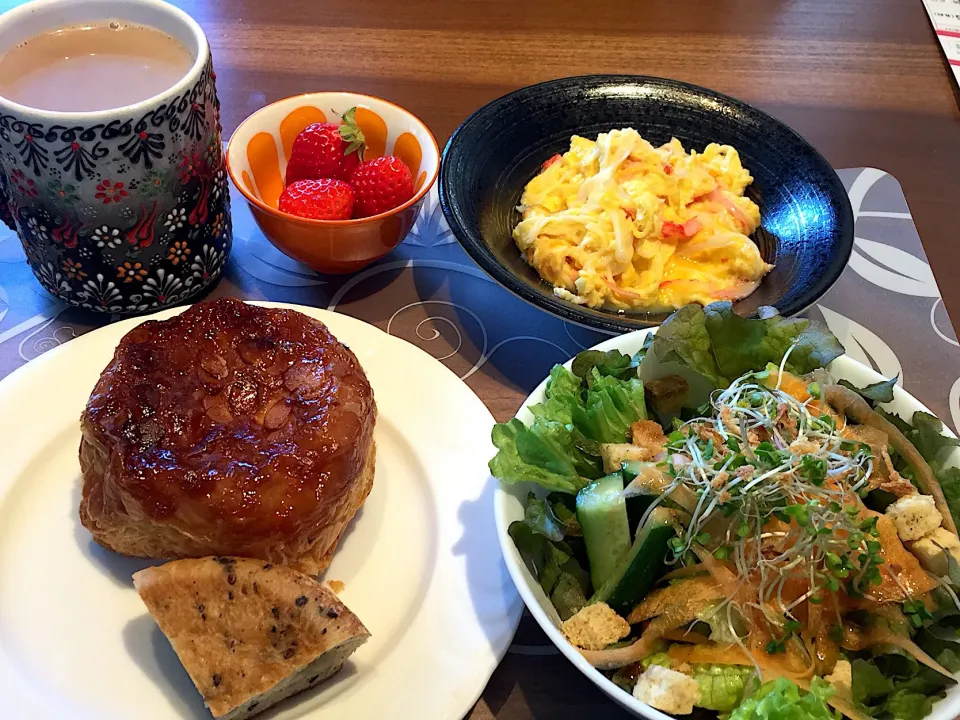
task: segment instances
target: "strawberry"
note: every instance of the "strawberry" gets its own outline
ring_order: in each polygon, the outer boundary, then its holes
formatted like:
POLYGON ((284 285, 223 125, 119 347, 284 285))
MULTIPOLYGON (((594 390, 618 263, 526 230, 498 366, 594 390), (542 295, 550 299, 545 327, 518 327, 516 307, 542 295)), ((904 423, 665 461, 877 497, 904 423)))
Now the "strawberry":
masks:
POLYGON ((308 126, 295 138, 286 172, 286 185, 305 179, 332 178, 347 181, 356 167, 360 164, 364 145, 364 135, 355 122, 355 108, 351 108, 342 116, 343 124, 323 123, 315 123, 308 126))
POLYGON ((346 182, 335 179, 324 178, 317 180, 298 180, 286 188, 280 196, 278 206, 281 211, 305 218, 324 220, 342 220, 351 218, 355 201, 354 189, 346 182))
POLYGON ((414 195, 414 183, 411 171, 402 160, 394 156, 383 156, 362 164, 354 170, 350 181, 356 193, 355 217, 366 217, 382 213, 402 205, 414 195))

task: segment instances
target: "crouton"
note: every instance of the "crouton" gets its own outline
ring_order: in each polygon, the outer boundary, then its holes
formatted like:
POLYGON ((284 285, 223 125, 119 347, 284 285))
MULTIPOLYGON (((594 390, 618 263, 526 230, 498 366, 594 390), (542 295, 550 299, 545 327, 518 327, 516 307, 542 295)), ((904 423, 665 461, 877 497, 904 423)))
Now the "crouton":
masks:
POLYGON ((647 450, 650 454, 650 459, 664 451, 667 443, 667 439, 662 427, 659 423, 649 420, 642 420, 633 423, 631 426, 631 433, 632 443, 647 450))
POLYGON ((699 684, 695 679, 677 671, 657 665, 650 665, 638 679, 633 692, 635 698, 659 710, 676 715, 691 714, 695 705, 701 701, 701 692, 699 684))
POLYGON ((631 427, 632 444, 622 443, 601 444, 601 454, 605 472, 609 473, 618 471, 623 461, 632 461, 649 462, 665 450, 666 438, 660 425, 655 422, 646 420, 633 423, 631 427))
POLYGON ((888 507, 885 513, 887 517, 895 523, 899 537, 905 542, 916 541, 936 530, 941 524, 943 518, 936 506, 934 498, 927 495, 916 494, 899 499, 888 507))
POLYGON ((939 527, 919 540, 908 544, 908 548, 918 559, 923 567, 930 572, 942 578, 948 574, 948 554, 960 563, 960 539, 944 528, 939 527))
POLYGON ((627 461, 635 461, 646 462, 652 459, 652 455, 644 448, 629 444, 601 444, 601 455, 605 473, 611 473, 620 470, 622 462, 627 461))
POLYGON ((611 608, 605 603, 599 602, 584 607, 575 615, 564 622, 561 627, 562 632, 569 642, 577 647, 587 650, 602 650, 607 646, 620 640, 630 634, 630 625, 611 608))
POLYGON ((670 375, 645 382, 644 388, 652 406, 659 413, 667 415, 678 414, 682 408, 689 393, 689 385, 687 381, 678 375, 670 375))

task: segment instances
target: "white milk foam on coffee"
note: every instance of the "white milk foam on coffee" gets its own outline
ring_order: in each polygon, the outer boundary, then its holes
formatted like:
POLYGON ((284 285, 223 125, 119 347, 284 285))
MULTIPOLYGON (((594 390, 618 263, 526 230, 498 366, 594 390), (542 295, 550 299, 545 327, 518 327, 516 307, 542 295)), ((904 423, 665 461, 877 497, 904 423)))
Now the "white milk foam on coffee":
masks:
POLYGON ((195 60, 181 43, 156 29, 134 24, 106 21, 102 23, 67 27, 36 36, 7 51, 0 59, 0 95, 19 104, 46 111, 85 112, 118 108, 146 100, 171 88, 187 74, 195 60))

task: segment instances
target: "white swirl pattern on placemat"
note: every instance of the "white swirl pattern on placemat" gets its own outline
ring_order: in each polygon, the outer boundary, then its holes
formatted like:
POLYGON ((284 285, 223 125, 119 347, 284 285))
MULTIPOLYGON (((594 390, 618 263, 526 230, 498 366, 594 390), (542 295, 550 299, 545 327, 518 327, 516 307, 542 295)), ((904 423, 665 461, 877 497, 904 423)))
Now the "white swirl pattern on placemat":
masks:
POLYGON ((570 333, 571 323, 564 323, 564 328, 567 335, 570 339, 579 349, 584 350, 588 347, 579 341, 570 333))
POLYGON ((468 372, 460 377, 465 380, 479 370, 495 354, 497 350, 510 343, 517 341, 530 341, 545 344, 557 349, 561 354, 561 358, 566 358, 568 353, 567 349, 560 345, 549 340, 535 336, 514 336, 501 341, 492 347, 489 352, 485 352, 473 367, 468 372))
POLYGON ((18 353, 23 360, 28 361, 51 349, 77 337, 75 329, 70 325, 55 326, 50 334, 43 337, 42 333, 53 325, 57 317, 53 316, 30 332, 19 344, 18 353), (29 340, 34 340, 32 347, 33 352, 29 352, 29 340), (66 336, 61 338, 60 334, 66 336))
MULTIPOLYGON (((930 315, 930 323, 932 328, 939 337, 948 343, 957 347, 960 347, 960 342, 944 333, 939 326, 936 318, 938 309, 942 311, 945 316, 946 312, 943 308, 943 303, 941 298, 938 298, 931 308, 930 315)), ((949 318, 947 321, 949 326, 949 318)))
POLYGON ((912 215, 908 212, 897 212, 875 211, 860 211, 857 217, 867 217, 891 219, 908 219, 912 220, 912 215))
MULTIPOLYGON (((528 341, 542 343, 555 348, 561 353, 561 357, 566 357, 568 350, 562 346, 547 339, 535 336, 512 336, 497 343, 488 350, 489 338, 486 326, 477 313, 463 305, 441 300, 426 300, 407 304, 395 312, 388 321, 386 331, 392 335, 394 321, 401 312, 416 307, 421 307, 430 304, 437 304, 457 309, 466 312, 476 321, 480 329, 482 339, 479 358, 472 367, 460 376, 465 381, 483 367, 499 349, 509 343, 520 341, 528 341)), ((445 354, 433 356, 438 360, 443 361, 457 355, 462 345, 462 334, 456 324, 449 318, 439 315, 422 318, 413 330, 421 341, 431 342, 440 338, 442 333, 435 327, 430 328, 430 335, 422 334, 427 324, 442 322, 456 333, 456 346, 445 354)))
MULTIPOLYGON (((436 324, 442 322, 453 330, 456 335, 456 345, 446 354, 441 356, 435 355, 436 360, 443 361, 457 355, 463 344, 462 334, 458 326, 450 319, 441 315, 427 316, 419 321, 414 330, 419 339, 430 343, 440 338, 442 333, 436 328, 436 324), (423 334, 424 327, 433 324, 428 335, 423 334)), ((469 314, 477 323, 481 330, 483 341, 483 349, 487 347, 487 331, 480 317, 473 311, 461 305, 447 301, 439 300, 426 300, 408 304, 395 311, 387 323, 386 330, 387 334, 394 334, 392 330, 394 321, 402 312, 415 307, 420 307, 430 304, 438 304, 461 310, 469 314)))
POLYGON ((912 296, 940 298, 940 292, 929 265, 913 255, 893 246, 861 238, 855 237, 855 248, 850 255, 849 266, 865 279, 892 292, 912 296), (863 251, 862 256, 857 250, 863 251))
MULTIPOLYGON (((872 283, 892 292, 911 296, 935 298, 930 314, 930 325, 939 337, 950 344, 960 347, 960 343, 951 338, 937 326, 935 316, 938 305, 942 302, 940 292, 929 264, 925 261, 896 247, 857 236, 848 266, 862 277, 872 283)), ((867 194, 878 181, 887 176, 886 172, 873 168, 864 168, 852 184, 848 192, 853 210, 855 222, 861 218, 877 218, 898 219, 912 222, 912 215, 908 212, 866 211, 861 209, 867 194)))
POLYGON ((889 345, 871 331, 847 317, 818 303, 818 308, 821 312, 829 328, 840 341, 849 356, 874 369, 886 378, 899 377, 898 384, 902 385, 903 380, 901 363, 889 345))
POLYGON ((0 333, 0 345, 17 336, 30 330, 38 325, 56 318, 66 309, 66 305, 62 303, 57 303, 42 313, 37 314, 6 330, 0 333))

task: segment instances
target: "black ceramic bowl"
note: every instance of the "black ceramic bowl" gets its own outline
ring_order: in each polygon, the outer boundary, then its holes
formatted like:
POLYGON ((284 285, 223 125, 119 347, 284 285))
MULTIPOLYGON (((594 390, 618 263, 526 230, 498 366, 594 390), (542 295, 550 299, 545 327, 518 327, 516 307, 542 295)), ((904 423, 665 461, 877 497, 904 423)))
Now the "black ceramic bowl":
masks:
POLYGON ((541 163, 554 154, 565 152, 574 133, 592 139, 602 132, 631 126, 655 146, 677 137, 687 149, 701 150, 711 142, 734 145, 755 180, 746 193, 760 206, 762 226, 754 236, 765 260, 776 265, 751 296, 734 304, 739 315, 751 316, 762 306, 775 305, 783 315, 794 315, 809 306, 831 287, 847 263, 855 236, 851 204, 837 175, 822 156, 786 125, 742 102, 707 89, 667 79, 624 75, 596 75, 561 79, 530 86, 497 99, 475 112, 454 133, 443 152, 438 189, 443 212, 454 234, 479 266, 504 286, 529 302, 571 321, 610 331, 628 331, 661 324, 668 313, 622 312, 590 309, 556 298, 551 287, 522 258, 510 235, 520 218, 517 208, 525 184, 539 172, 541 163))

